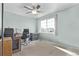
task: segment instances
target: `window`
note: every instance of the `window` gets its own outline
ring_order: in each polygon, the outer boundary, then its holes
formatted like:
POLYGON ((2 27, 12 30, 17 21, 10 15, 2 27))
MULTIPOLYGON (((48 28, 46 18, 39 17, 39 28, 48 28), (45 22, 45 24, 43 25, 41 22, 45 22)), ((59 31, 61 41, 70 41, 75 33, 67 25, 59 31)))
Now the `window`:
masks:
POLYGON ((46 20, 42 20, 41 23, 41 28, 46 29, 46 20))
POLYGON ((46 24, 46 20, 42 20, 41 23, 41 32, 46 32, 47 25, 46 24))
POLYGON ((51 19, 42 20, 41 23, 41 32, 53 32, 54 34, 55 30, 55 18, 51 18, 51 19))

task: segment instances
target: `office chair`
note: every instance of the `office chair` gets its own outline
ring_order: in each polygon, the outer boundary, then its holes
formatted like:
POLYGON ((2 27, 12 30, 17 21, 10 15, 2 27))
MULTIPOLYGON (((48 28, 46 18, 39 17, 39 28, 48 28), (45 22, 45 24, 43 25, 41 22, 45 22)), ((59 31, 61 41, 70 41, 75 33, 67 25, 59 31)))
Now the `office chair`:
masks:
POLYGON ((12 50, 14 50, 18 48, 17 45, 14 34, 14 29, 12 28, 5 28, 4 31, 4 37, 11 37, 12 39, 12 50))
POLYGON ((23 32, 21 39, 25 40, 24 41, 24 45, 28 44, 27 43, 27 40, 29 40, 29 29, 24 29, 23 32))
POLYGON ((32 41, 33 39, 33 33, 30 33, 29 40, 32 41))

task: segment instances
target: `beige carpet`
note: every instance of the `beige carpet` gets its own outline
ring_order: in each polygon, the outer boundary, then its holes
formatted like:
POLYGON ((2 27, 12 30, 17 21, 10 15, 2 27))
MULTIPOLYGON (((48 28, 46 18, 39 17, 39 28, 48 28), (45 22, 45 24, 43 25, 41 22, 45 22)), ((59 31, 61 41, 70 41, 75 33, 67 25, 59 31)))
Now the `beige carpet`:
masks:
POLYGON ((60 49, 56 48, 55 45, 48 42, 42 41, 34 41, 29 44, 30 45, 24 46, 22 44, 22 47, 21 51, 13 54, 13 56, 70 56, 70 54, 65 52, 60 49))

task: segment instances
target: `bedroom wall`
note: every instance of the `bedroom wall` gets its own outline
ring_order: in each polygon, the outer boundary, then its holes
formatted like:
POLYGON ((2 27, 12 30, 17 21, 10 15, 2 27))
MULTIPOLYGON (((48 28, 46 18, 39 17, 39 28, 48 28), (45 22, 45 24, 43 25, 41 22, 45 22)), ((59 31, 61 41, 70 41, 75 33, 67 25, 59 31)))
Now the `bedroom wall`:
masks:
MULTIPOLYGON (((27 29, 29 28, 29 30, 31 33, 35 33, 36 31, 36 20, 32 18, 26 17, 28 16, 23 16, 12 13, 8 12, 5 12, 4 15, 4 28, 10 27, 8 28, 15 28, 13 29, 17 28, 17 31, 21 33, 22 33, 24 28, 27 29)), ((16 30, 15 31, 16 33, 16 30)))
POLYGON ((77 6, 72 8, 68 10, 60 12, 59 14, 58 12, 58 37, 57 35, 56 40, 60 41, 60 42, 74 46, 79 47, 79 5, 77 6))
MULTIPOLYGON (((58 41, 58 42, 62 43, 73 46, 78 47, 79 47, 79 5, 78 6, 65 10, 54 14, 57 14, 58 18, 57 16, 58 23, 57 21, 57 35, 50 34, 49 36, 49 33, 40 33, 40 37, 41 39, 45 39, 54 41, 58 41)), ((48 17, 51 16, 53 16, 53 13, 52 15, 50 14, 49 13, 48 17)), ((41 17, 39 20, 38 18, 38 23, 40 19, 41 21, 42 19, 41 17)), ((40 25, 38 24, 39 29, 40 27, 40 25)), ((46 18, 46 16, 43 17, 46 18)), ((38 31, 39 33, 39 30, 38 31)))

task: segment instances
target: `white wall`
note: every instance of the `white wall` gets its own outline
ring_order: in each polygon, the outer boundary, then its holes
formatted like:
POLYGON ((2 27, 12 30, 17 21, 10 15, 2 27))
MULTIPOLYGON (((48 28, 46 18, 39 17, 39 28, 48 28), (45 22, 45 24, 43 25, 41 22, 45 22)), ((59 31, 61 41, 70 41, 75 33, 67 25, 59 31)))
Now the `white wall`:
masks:
POLYGON ((79 6, 75 6, 77 7, 74 7, 68 10, 60 12, 59 14, 58 12, 58 33, 57 40, 63 43, 68 44, 74 46, 79 47, 79 6))
POLYGON ((18 28, 18 32, 21 32, 21 34, 24 28, 26 29, 29 29, 31 33, 35 33, 36 31, 36 20, 32 18, 29 18, 26 16, 17 15, 9 12, 5 12, 4 15, 4 28, 10 27, 11 28, 15 28, 13 29, 18 28))
MULTIPOLYGON (((58 15, 58 19, 56 20, 58 20, 57 25, 57 29, 58 35, 54 36, 52 34, 48 35, 50 34, 46 34, 44 33, 45 34, 40 33, 40 38, 45 39, 51 40, 50 39, 53 41, 54 40, 65 44, 77 47, 79 47, 79 6, 77 6, 72 8, 56 13, 58 15)), ((53 14, 51 15, 52 14, 48 15, 48 17, 51 16, 53 17, 53 14)), ((43 19, 41 18, 37 20, 39 21, 37 22, 39 22, 40 19, 43 19)), ((44 18, 46 18, 45 15, 44 18)), ((38 25, 39 27, 39 24, 38 25)))

